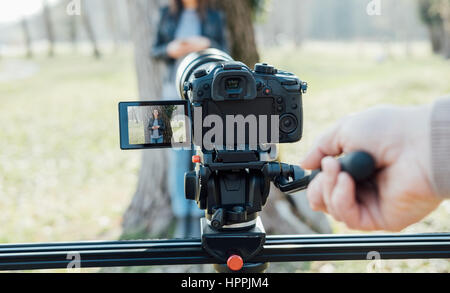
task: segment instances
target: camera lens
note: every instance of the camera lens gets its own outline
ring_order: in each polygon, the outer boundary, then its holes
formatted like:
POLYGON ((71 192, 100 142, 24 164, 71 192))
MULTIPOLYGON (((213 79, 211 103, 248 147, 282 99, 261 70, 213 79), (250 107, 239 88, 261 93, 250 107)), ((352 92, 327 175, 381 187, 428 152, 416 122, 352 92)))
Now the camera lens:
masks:
POLYGON ((297 120, 294 115, 290 114, 286 114, 280 117, 280 130, 284 133, 288 134, 294 132, 297 128, 297 120))
MULTIPOLYGON (((206 69, 210 65, 220 62, 234 61, 229 55, 224 52, 217 49, 208 49, 202 51, 190 54, 184 58, 178 67, 176 77, 176 86, 179 96, 184 100, 184 86, 185 82, 189 81, 194 72, 200 72, 199 69, 206 69)), ((234 87, 239 86, 239 81, 233 81, 231 79, 229 85, 231 90, 234 87)))

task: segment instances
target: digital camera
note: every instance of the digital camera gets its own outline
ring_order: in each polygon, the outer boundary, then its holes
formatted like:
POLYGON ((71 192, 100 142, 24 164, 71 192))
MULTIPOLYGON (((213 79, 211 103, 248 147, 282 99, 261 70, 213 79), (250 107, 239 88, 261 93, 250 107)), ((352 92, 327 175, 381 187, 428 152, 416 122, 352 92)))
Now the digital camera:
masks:
POLYGON ((175 85, 181 100, 175 101, 125 102, 119 104, 121 143, 122 149, 160 148, 167 147, 184 147, 199 146, 204 154, 227 151, 252 151, 261 152, 268 151, 274 144, 296 142, 302 138, 302 95, 307 89, 307 84, 291 73, 279 70, 270 65, 263 63, 256 64, 253 70, 241 62, 234 61, 228 54, 216 49, 210 49, 188 55, 178 66, 175 85))
POLYGON ((178 67, 176 83, 180 97, 190 102, 194 125, 194 144, 201 146, 203 150, 232 150, 238 148, 245 148, 258 149, 265 144, 276 143, 289 143, 299 141, 302 136, 302 95, 307 89, 307 84, 291 73, 279 70, 270 65, 263 63, 256 64, 253 70, 241 62, 236 62, 227 54, 216 49, 209 49, 198 53, 194 53, 185 58, 178 67), (216 127, 221 123, 223 127, 216 127))

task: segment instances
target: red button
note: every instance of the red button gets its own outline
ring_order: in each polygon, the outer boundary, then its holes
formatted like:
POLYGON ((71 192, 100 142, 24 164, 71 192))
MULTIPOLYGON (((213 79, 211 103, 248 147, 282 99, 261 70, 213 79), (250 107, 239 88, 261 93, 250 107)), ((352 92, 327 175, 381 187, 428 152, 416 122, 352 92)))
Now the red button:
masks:
POLYGON ((244 263, 242 258, 238 255, 232 255, 228 258, 227 262, 227 265, 230 270, 234 271, 238 271, 242 269, 244 263))
POLYGON ((201 161, 201 157, 199 155, 196 155, 192 156, 192 162, 195 163, 200 163, 201 161))

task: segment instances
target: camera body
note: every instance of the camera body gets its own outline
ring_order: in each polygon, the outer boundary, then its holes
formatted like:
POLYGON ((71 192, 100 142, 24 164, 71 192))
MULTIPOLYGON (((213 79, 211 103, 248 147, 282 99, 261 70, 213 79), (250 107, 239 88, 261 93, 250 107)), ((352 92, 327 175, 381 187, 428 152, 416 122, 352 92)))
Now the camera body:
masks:
POLYGON ((307 84, 291 73, 278 70, 272 66, 264 63, 255 64, 254 71, 241 62, 237 62, 223 52, 214 49, 210 49, 186 58, 180 66, 177 76, 177 81, 181 97, 190 101, 194 121, 201 116, 197 121, 207 121, 209 117, 214 116, 223 121, 223 140, 219 142, 213 142, 214 147, 205 148, 203 135, 212 129, 212 123, 198 127, 194 127, 194 144, 201 146, 205 149, 223 149, 232 150, 234 146, 251 145, 251 139, 256 137, 258 148, 265 143, 288 143, 300 141, 302 134, 303 115, 302 110, 302 94, 307 90, 307 84), (237 133, 241 127, 245 130, 245 136, 239 140, 237 133), (256 121, 257 125, 253 129, 247 124, 256 121), (241 117, 242 125, 235 125, 234 122, 240 122, 236 117, 241 117), (202 131, 202 135, 195 134, 200 128, 202 131), (234 121, 227 121, 231 117, 235 117, 234 121), (251 115, 254 119, 247 119, 251 115))

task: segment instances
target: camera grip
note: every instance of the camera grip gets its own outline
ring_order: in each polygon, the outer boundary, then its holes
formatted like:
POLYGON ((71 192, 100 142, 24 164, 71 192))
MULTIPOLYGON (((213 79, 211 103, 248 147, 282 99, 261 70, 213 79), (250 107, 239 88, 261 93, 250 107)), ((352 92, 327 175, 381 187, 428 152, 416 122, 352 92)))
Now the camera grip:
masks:
MULTIPOLYGON (((349 173, 352 178, 358 183, 363 182, 371 178, 374 174, 376 170, 375 160, 369 153, 361 151, 357 151, 348 154, 337 160, 340 162, 341 170, 342 171, 349 173)), ((310 183, 318 173, 321 172, 321 169, 316 169, 310 174, 310 183)))

